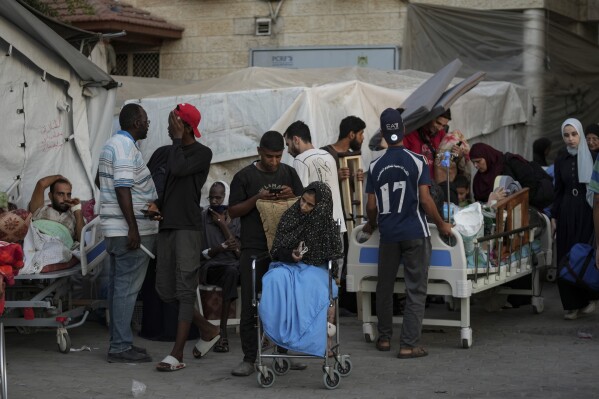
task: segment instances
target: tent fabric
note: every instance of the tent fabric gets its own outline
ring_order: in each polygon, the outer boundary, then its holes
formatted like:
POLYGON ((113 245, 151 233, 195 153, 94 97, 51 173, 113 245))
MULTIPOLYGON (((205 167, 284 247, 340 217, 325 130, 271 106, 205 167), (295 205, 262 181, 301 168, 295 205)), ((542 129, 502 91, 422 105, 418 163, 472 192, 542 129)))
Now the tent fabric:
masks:
MULTIPOLYGON (((251 67, 224 76, 178 87, 142 98, 135 96, 130 101, 140 103, 146 110, 151 121, 148 138, 139 144, 146 160, 157 147, 171 143, 167 133, 168 114, 178 103, 187 102, 197 106, 203 114, 199 129, 203 135, 199 140, 213 150, 213 163, 207 185, 221 178, 229 182, 235 172, 250 162, 246 157, 255 157, 260 137, 267 130, 285 131, 292 122, 302 119, 311 128, 313 146, 318 147, 337 141, 340 121, 348 115, 355 115, 366 121, 365 142, 362 148, 364 168, 378 155, 367 148, 368 141, 378 128, 380 112, 388 107, 399 107, 409 95, 425 81, 430 78, 432 74, 411 70, 385 71, 363 68, 339 68, 299 70, 251 67)), ((452 104, 451 128, 461 130, 467 138, 481 138, 488 141, 510 139, 514 148, 524 141, 522 128, 530 118, 530 100, 525 88, 506 82, 482 82, 452 104)), ((291 164, 291 159, 286 152, 282 161, 291 164)), ((449 86, 459 83, 463 79, 454 79, 449 86)))
POLYGON ((22 181, 18 206, 26 207, 37 181, 42 177, 54 174, 62 174, 72 182, 74 196, 84 199, 94 198, 94 168, 99 152, 98 146, 111 136, 112 114, 116 93, 116 89, 107 89, 106 82, 115 82, 111 77, 79 53, 61 38, 42 29, 43 23, 13 0, 0 1, 0 49, 6 56, 0 57, 0 116, 4 123, 3 144, 0 148, 0 190, 5 190, 19 177, 22 181), (40 33, 47 36, 44 41, 38 41, 40 33), (89 79, 99 79, 91 85, 89 79), (17 26, 13 21, 23 24, 17 26))
POLYGON ((96 85, 107 86, 115 84, 114 80, 109 75, 96 65, 92 63, 84 56, 49 27, 43 23, 28 10, 15 0, 5 0, 0 2, 0 16, 4 17, 30 37, 54 53, 58 55, 72 67, 82 81, 87 85, 96 85))
MULTIPOLYGON (((540 136, 549 137, 554 143, 553 152, 562 147, 560 127, 562 122, 570 116, 578 118, 584 125, 599 121, 599 68, 599 47, 568 30, 563 22, 554 20, 551 14, 546 12, 538 21, 529 13, 517 11, 479 10, 409 3, 404 46, 402 50, 402 68, 434 72, 455 58, 459 58, 464 64, 457 76, 466 76, 477 71, 484 71, 490 80, 507 81, 531 87, 530 82, 538 79, 542 88, 533 100, 537 114, 531 120, 525 148, 520 153, 530 158, 532 154, 532 143, 540 136), (531 70, 531 63, 539 68, 531 70)), ((503 151, 514 151, 507 141, 497 148, 503 151)))

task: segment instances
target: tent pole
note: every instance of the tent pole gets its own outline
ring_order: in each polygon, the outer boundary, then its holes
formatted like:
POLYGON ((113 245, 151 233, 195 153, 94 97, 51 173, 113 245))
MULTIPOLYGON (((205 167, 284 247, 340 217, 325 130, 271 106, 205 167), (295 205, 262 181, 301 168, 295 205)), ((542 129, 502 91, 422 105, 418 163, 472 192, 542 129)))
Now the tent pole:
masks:
POLYGON ((545 58, 545 39, 546 35, 545 28, 545 10, 541 9, 529 9, 524 11, 525 19, 523 34, 523 62, 524 84, 527 88, 532 99, 533 105, 532 118, 529 122, 528 133, 524 143, 524 150, 527 157, 532 156, 532 143, 538 138, 543 136, 543 128, 544 106, 543 102, 544 86, 545 58))

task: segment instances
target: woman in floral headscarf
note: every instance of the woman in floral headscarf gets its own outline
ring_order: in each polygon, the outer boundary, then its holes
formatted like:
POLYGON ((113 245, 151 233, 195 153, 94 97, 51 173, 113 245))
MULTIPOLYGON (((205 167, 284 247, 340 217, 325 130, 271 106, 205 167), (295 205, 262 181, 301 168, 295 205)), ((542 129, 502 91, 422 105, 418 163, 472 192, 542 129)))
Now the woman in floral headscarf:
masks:
MULTIPOLYGON (((270 339, 280 347, 317 356, 323 356, 326 350, 327 316, 329 305, 329 281, 328 274, 324 267, 329 260, 341 258, 342 248, 339 230, 332 216, 333 211, 331 190, 324 182, 312 182, 304 191, 300 199, 283 214, 277 229, 271 252, 273 262, 262 280, 263 285, 262 296, 259 308, 260 317, 264 327, 264 331, 270 339)), ((337 285, 332 282, 333 296, 337 297, 337 285)))

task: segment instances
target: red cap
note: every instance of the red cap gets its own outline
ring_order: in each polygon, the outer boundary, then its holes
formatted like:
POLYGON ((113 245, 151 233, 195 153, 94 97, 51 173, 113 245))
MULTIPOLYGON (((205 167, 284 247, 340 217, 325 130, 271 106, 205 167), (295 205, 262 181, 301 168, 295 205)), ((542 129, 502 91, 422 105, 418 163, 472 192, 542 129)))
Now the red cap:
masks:
POLYGON ((201 119, 201 115, 199 110, 195 106, 185 103, 181 103, 183 104, 178 104, 174 111, 175 115, 179 116, 182 120, 192 127, 194 134, 197 138, 201 137, 200 131, 198 129, 199 124, 201 119))

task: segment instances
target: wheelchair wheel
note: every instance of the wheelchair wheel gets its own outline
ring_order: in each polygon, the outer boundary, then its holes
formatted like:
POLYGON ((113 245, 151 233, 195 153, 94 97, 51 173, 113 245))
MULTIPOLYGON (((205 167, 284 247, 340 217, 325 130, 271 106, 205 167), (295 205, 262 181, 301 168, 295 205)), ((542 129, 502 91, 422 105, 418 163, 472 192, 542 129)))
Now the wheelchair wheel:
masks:
POLYGON ((345 359, 342 364, 338 362, 337 361, 335 365, 336 371, 338 371, 341 377, 346 377, 350 375, 352 370, 352 364, 350 360, 349 359, 345 359))
POLYGON ((273 369, 275 374, 279 376, 285 375, 289 372, 291 364, 289 360, 286 358, 281 358, 277 359, 273 359, 273 369))
POLYGON ((336 370, 334 370, 333 373, 334 376, 332 380, 327 373, 324 373, 323 377, 323 381, 327 389, 336 389, 339 385, 341 377, 340 376, 339 372, 336 370))
POLYGON ((260 372, 257 373, 257 377, 258 383, 261 387, 266 388, 271 387, 274 383, 275 379, 275 375, 271 369, 270 368, 266 368, 266 375, 265 375, 260 372))

